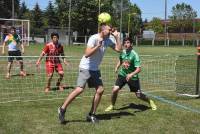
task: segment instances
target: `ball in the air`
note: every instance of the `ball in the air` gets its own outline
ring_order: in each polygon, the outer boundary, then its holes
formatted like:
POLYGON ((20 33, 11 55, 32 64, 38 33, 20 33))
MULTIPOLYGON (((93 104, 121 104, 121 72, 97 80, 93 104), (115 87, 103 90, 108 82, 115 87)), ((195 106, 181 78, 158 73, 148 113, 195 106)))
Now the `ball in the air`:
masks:
POLYGON ((98 15, 98 19, 99 23, 110 23, 111 19, 111 18, 110 14, 109 14, 105 12, 102 13, 98 15))

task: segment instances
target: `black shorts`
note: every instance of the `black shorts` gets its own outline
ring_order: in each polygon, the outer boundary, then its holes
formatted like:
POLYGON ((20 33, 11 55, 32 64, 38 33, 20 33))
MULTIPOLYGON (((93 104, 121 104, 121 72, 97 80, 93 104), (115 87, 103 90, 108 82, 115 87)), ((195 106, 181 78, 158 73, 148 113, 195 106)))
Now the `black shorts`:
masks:
POLYGON ((141 91, 140 87, 140 83, 139 79, 135 80, 131 80, 127 81, 126 79, 127 78, 119 75, 118 76, 118 77, 115 83, 115 86, 119 86, 120 90, 124 85, 125 87, 125 84, 128 84, 130 91, 131 92, 140 92, 141 91))
POLYGON ((14 58, 16 58, 16 60, 23 60, 23 58, 19 56, 21 56, 21 51, 19 50, 17 51, 8 51, 8 57, 9 55, 8 60, 8 62, 13 62, 14 58))

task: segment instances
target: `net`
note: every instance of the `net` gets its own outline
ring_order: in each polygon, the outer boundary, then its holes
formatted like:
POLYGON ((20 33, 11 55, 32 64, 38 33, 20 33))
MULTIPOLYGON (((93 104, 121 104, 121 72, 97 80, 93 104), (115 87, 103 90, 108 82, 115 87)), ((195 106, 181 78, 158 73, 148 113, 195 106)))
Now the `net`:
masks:
POLYGON ((1 35, 0 39, 1 45, 5 37, 8 33, 10 28, 13 26, 17 29, 16 30, 17 34, 19 34, 22 40, 22 43, 25 45, 29 45, 30 29, 30 22, 29 20, 15 19, 8 19, 0 18, 0 29, 1 35))
MULTIPOLYGON (((80 57, 67 57, 67 59, 70 59, 70 66, 63 65, 64 73, 64 77, 62 83, 66 86, 64 92, 60 92, 55 86, 59 75, 55 72, 51 83, 51 89, 50 93, 46 94, 44 93, 44 89, 46 85, 47 80, 45 68, 45 62, 44 57, 38 69, 35 64, 39 56, 23 56, 24 66, 27 76, 22 78, 19 74, 20 69, 18 63, 15 61, 11 70, 11 79, 6 79, 5 77, 8 57, 4 56, 0 56, 0 72, 1 70, 0 79, 1 80, 0 87, 0 103, 4 103, 12 101, 36 101, 45 99, 63 99, 76 85, 76 81, 78 74, 80 57)), ((139 76, 140 76, 141 88, 146 92, 150 92, 169 91, 181 93, 194 93, 195 89, 195 79, 196 61, 195 56, 178 56, 180 57, 172 56, 141 56, 142 66, 142 70, 139 76)), ((110 57, 106 56, 108 57, 104 57, 103 62, 100 67, 105 90, 105 94, 110 94, 113 86, 118 75, 114 72, 114 68, 117 62, 118 58, 116 57, 110 57)), ((87 94, 88 93, 92 95, 94 90, 87 90, 87 94)), ((163 96, 165 94, 158 94, 163 96)))
POLYGON ((176 62, 175 71, 176 69, 176 89, 177 93, 182 94, 188 94, 193 95, 197 94, 196 89, 196 85, 197 67, 197 63, 196 56, 194 55, 187 55, 185 56, 178 56, 176 62))

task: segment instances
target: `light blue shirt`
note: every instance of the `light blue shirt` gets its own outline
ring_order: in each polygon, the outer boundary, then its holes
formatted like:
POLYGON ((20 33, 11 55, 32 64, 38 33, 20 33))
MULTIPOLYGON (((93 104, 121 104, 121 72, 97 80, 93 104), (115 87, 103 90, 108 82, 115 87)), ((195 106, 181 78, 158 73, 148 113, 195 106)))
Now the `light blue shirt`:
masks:
MULTIPOLYGON (((86 58, 84 54, 80 62, 79 68, 95 71, 99 70, 99 66, 101 62, 107 48, 108 47, 112 47, 113 49, 116 43, 116 41, 114 37, 115 36, 110 36, 110 37, 103 40, 102 43, 102 47, 98 48, 98 50, 96 50, 94 54, 87 58, 86 58)), ((98 43, 99 34, 94 34, 96 35, 92 35, 89 39, 87 45, 87 47, 93 47, 99 44, 98 43)))

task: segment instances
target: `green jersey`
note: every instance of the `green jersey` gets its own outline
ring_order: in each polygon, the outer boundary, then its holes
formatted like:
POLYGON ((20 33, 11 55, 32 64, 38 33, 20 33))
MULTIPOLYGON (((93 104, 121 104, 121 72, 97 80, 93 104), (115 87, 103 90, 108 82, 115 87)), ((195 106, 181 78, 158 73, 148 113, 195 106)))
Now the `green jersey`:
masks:
MULTIPOLYGON (((119 57, 120 62, 123 64, 125 61, 127 65, 128 64, 129 64, 128 67, 129 68, 126 68, 123 66, 122 65, 119 71, 119 75, 126 77, 127 75, 127 74, 131 73, 135 71, 137 67, 141 67, 141 65, 139 57, 137 53, 136 53, 133 49, 129 51, 125 50, 122 51, 119 57)), ((130 79, 134 80, 137 80, 139 78, 137 73, 136 75, 135 75, 130 79)))

